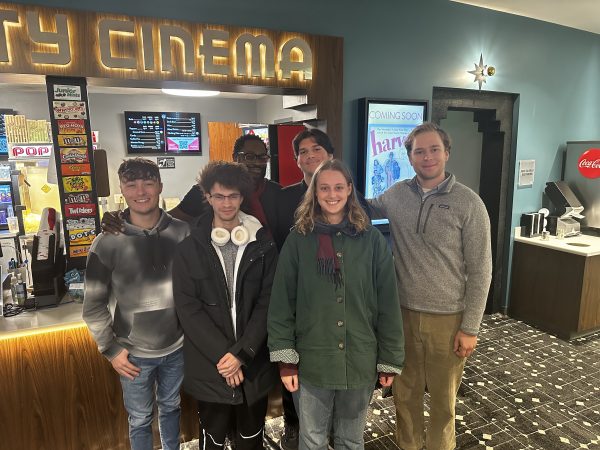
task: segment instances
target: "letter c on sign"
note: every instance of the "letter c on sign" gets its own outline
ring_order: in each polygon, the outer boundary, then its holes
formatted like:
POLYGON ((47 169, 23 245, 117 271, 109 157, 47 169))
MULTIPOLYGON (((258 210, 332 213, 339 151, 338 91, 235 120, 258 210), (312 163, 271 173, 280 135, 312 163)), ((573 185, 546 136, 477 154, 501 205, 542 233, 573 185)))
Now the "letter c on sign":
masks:
POLYGON ((578 164, 578 168, 581 175, 587 178, 593 179, 600 178, 600 148, 592 148, 587 150, 579 157, 578 164))

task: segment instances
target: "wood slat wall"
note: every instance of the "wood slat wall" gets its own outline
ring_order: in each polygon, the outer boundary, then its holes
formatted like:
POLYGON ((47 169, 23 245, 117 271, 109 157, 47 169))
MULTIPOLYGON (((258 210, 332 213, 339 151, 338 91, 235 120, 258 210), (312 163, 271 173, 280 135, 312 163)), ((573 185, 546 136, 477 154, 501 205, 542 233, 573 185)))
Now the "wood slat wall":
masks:
MULTIPOLYGON (((4 340, 0 340, 0 448, 14 450, 108 450, 129 448, 127 416, 123 406, 119 379, 112 367, 99 353, 85 326, 78 328, 4 340)), ((195 401, 183 395, 181 429, 183 442, 199 437, 195 401)), ((155 448, 161 447, 155 429, 155 448)))

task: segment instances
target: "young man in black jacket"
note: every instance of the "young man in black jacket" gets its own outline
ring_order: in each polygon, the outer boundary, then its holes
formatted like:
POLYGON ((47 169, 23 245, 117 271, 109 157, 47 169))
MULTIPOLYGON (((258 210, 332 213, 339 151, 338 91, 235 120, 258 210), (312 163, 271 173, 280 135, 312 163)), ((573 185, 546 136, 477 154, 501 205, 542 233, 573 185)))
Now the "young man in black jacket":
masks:
MULTIPOLYGON (((333 159, 334 155, 334 147, 328 135, 324 132, 315 128, 304 130, 297 134, 294 138, 292 143, 296 162, 303 174, 303 178, 300 182, 283 188, 280 195, 280 202, 278 212, 279 233, 283 242, 287 236, 295 221, 295 212, 297 208, 302 201, 310 183, 313 175, 319 165, 325 161, 333 159)), ((359 202, 370 218, 370 209, 363 195, 357 191, 357 197, 359 202)))
POLYGON ((185 240, 178 246, 173 269, 173 286, 176 309, 184 332, 184 390, 197 399, 201 433, 201 449, 222 449, 227 434, 237 450, 263 449, 262 439, 269 392, 278 381, 277 367, 270 363, 266 342, 267 334, 266 323, 268 306, 277 257, 276 246, 259 220, 240 211, 243 200, 252 191, 252 181, 246 168, 237 163, 211 162, 202 171, 199 183, 211 208, 198 221, 197 226, 185 240))

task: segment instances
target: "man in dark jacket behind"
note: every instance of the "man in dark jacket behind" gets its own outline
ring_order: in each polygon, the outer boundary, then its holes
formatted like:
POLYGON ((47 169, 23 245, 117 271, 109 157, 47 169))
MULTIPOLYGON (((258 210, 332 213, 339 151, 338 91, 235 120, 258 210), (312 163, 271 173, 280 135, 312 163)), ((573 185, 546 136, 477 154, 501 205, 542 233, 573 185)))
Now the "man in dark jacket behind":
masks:
POLYGON ((173 269, 173 283, 176 309, 184 332, 184 390, 197 399, 201 433, 201 449, 222 449, 228 434, 237 450, 262 449, 262 441, 269 391, 279 381, 276 367, 270 363, 266 344, 267 332, 266 324, 268 307, 277 256, 276 246, 258 219, 239 211, 243 200, 252 191, 252 181, 246 168, 237 163, 211 162, 202 171, 199 183, 211 208, 208 213, 199 219, 197 228, 178 246, 173 269))

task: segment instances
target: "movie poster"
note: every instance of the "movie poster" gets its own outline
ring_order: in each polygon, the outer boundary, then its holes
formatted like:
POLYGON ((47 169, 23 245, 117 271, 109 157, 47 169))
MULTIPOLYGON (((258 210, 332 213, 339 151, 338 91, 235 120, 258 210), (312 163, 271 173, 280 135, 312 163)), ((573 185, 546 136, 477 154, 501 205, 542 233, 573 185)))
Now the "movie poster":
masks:
POLYGON ((367 143, 365 151, 365 198, 374 198, 381 194, 397 181, 414 177, 415 173, 410 164, 404 145, 404 141, 412 129, 425 121, 425 109, 423 105, 415 105, 387 103, 369 103, 368 107, 367 128, 367 143))

